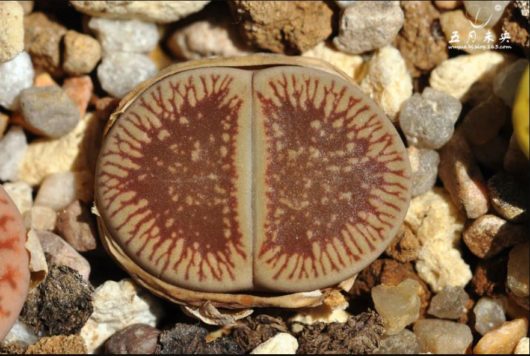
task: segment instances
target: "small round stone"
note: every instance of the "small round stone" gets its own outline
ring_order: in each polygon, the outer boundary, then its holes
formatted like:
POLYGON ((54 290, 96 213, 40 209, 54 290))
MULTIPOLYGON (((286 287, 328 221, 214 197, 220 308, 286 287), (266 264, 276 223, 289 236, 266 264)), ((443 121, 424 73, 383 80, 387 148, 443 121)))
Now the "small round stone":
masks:
POLYGON ((111 95, 117 98, 121 98, 125 95, 138 84, 155 74, 157 71, 156 65, 145 55, 136 53, 120 52, 115 52, 109 54, 104 57, 102 63, 98 66, 97 73, 98 78, 103 89, 111 95))
POLYGON ((496 328, 506 321, 505 311, 501 301, 499 299, 495 299, 487 297, 482 297, 476 304, 473 309, 475 316, 475 330, 482 335, 485 334, 491 330, 496 328))
POLYGON ((22 90, 31 87, 33 83, 34 71, 30 56, 25 52, 21 52, 9 61, 0 64, 0 91, 0 106, 12 110, 16 108, 18 103, 18 96, 22 90))
POLYGON ((95 67, 101 58, 101 47, 98 41, 90 36, 71 30, 66 32, 64 39, 64 53, 63 68, 65 72, 71 75, 80 75, 90 73, 95 67))
POLYGON ((44 87, 34 87, 23 90, 20 95, 20 105, 25 124, 29 130, 36 134, 52 138, 58 138, 64 136, 75 128, 79 122, 80 118, 80 113, 76 105, 61 88, 54 86, 48 86, 44 87))
POLYGON ((530 250, 529 249, 529 243, 527 242, 514 246, 510 252, 509 256, 508 267, 507 286, 517 297, 528 298, 529 292, 529 268, 528 270, 530 250))
POLYGON ((420 346, 417 338, 415 334, 411 331, 407 329, 404 329, 397 334, 393 335, 388 335, 383 337, 380 342, 379 348, 374 351, 375 354, 418 354, 420 351, 420 346))
POLYGON ((469 300, 469 296, 462 287, 446 287, 432 298, 428 311, 429 314, 442 319, 459 319, 467 310, 466 306, 469 300))
POLYGON ((160 334, 159 330, 147 324, 133 324, 113 334, 105 343, 105 352, 111 354, 154 354, 157 347, 158 339, 160 334))

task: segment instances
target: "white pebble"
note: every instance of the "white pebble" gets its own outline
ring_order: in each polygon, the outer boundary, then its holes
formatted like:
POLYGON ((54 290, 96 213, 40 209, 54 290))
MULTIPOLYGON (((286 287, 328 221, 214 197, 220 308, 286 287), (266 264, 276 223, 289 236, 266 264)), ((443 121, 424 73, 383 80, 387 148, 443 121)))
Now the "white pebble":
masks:
POLYGON ((494 299, 486 297, 482 297, 476 304, 473 309, 475 316, 475 330, 482 335, 484 335, 488 332, 498 327, 504 323, 506 319, 504 308, 501 301, 494 299))
POLYGON ((116 52, 128 52, 145 53, 154 49, 158 42, 159 38, 159 34, 155 24, 136 20, 117 20, 98 17, 92 17, 88 23, 88 27, 95 32, 96 36, 102 47, 104 55, 116 52))
POLYGON ((88 353, 93 353, 114 333, 136 323, 143 323, 154 327, 161 314, 161 307, 156 300, 151 295, 144 291, 129 279, 125 279, 118 282, 112 281, 107 281, 96 289, 93 295, 93 301, 94 311, 87 322, 80 331, 80 335, 85 341, 88 353))
POLYGON ((39 338, 35 334, 30 328, 23 323, 17 319, 17 320, 8 333, 2 341, 7 344, 8 343, 20 342, 26 344, 30 345, 38 341, 39 338))
POLYGON ((33 204, 32 189, 28 183, 21 181, 16 182, 12 182, 4 183, 3 187, 11 199, 12 199, 20 213, 23 214, 27 211, 30 210, 33 204))
POLYGON ((20 92, 24 89, 31 87, 33 83, 34 73, 33 66, 29 54, 25 52, 21 52, 11 60, 4 63, 0 63, 0 105, 7 109, 14 110, 18 106, 17 98, 20 92))
POLYGON ((295 354, 298 347, 298 343, 297 339, 293 336, 287 333, 278 333, 278 334, 259 345, 253 350, 249 354, 295 354))
POLYGON ((103 89, 111 95, 117 98, 121 98, 124 96, 138 84, 154 75, 157 71, 156 66, 150 58, 143 54, 123 52, 115 52, 104 57, 102 62, 97 69, 98 78, 103 89))
POLYGON ((46 206, 58 211, 64 209, 75 200, 79 197, 77 191, 82 188, 84 176, 71 172, 58 172, 60 173, 55 173, 48 176, 43 180, 35 199, 35 205, 46 206))
POLYGON ((530 353, 529 338, 527 337, 523 337, 518 343, 514 351, 514 354, 523 354, 527 355, 530 353))
POLYGON ((13 181, 17 179, 20 166, 27 148, 27 140, 25 135, 23 129, 17 126, 13 126, 1 140, 0 138, 0 180, 9 181, 13 181))

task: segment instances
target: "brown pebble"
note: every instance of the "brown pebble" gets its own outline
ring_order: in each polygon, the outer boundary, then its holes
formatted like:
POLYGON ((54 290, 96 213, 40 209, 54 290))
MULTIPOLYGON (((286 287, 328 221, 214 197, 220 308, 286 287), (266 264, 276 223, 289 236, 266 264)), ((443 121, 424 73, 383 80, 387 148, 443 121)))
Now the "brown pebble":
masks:
POLYGON ((79 110, 81 118, 85 115, 89 102, 92 96, 93 90, 93 84, 90 76, 84 75, 86 76, 72 77, 68 78, 64 81, 63 85, 63 89, 79 110))
POLYGON ((158 338, 160 331, 152 326, 145 324, 133 324, 113 334, 105 343, 105 352, 112 354, 153 354, 156 350, 158 338))
POLYGON ((0 138, 2 138, 7 128, 9 121, 9 117, 8 115, 1 112, 0 113, 0 138))
POLYGON ((509 109, 502 100, 492 95, 486 100, 472 108, 465 117, 462 125, 462 129, 468 142, 473 145, 479 145, 484 144, 493 139, 499 132, 511 114, 509 109))
POLYGON ((522 337, 526 336, 528 329, 528 320, 525 318, 521 318, 503 323, 500 327, 490 331, 483 336, 474 347, 473 352, 477 354, 511 354, 522 337))
POLYGON ((463 1, 459 0, 435 0, 434 3, 438 9, 443 10, 453 10, 461 6, 463 1))
POLYGON ((97 98, 95 101, 96 114, 98 118, 105 121, 109 119, 110 115, 114 112, 118 105, 121 100, 111 97, 104 97, 100 98, 97 98))
POLYGON ((463 135, 461 130, 457 129, 451 139, 440 151, 439 175, 446 189, 449 193, 455 205, 471 219, 477 218, 483 215, 488 211, 489 205, 487 194, 487 189, 481 172, 470 149, 469 145, 463 135))
POLYGON ((386 254, 398 261, 404 263, 413 261, 417 259, 419 251, 421 246, 419 241, 412 230, 407 223, 403 223, 400 227, 394 239, 386 249, 386 254))
POLYGON ((514 135, 512 135, 509 142, 508 148, 505 155, 503 164, 504 170, 515 175, 520 179, 527 182, 530 178, 530 171, 528 168, 528 160, 525 156, 518 144, 516 139, 514 135))
POLYGON ((479 145, 470 145, 473 153, 477 161, 483 166, 489 169, 496 171, 501 170, 503 167, 504 158, 508 148, 509 140, 501 136, 497 136, 483 144, 479 145))
POLYGON ((94 250, 97 246, 96 237, 97 235, 95 221, 88 207, 80 202, 79 199, 70 204, 63 210, 58 213, 56 226, 59 235, 78 252, 84 252, 94 250))
POLYGON ((98 41, 92 37, 69 29, 64 36, 64 55, 63 68, 65 72, 71 75, 81 75, 90 73, 95 67, 101 58, 101 47, 98 41))
POLYGON ((503 250, 516 244, 527 240, 527 228, 522 225, 518 225, 510 223, 503 219, 491 214, 487 214, 477 219, 466 228, 463 234, 463 240, 472 253, 481 258, 489 258, 498 254, 503 250))
POLYGON ((42 338, 34 344, 29 346, 26 351, 27 354, 86 354, 87 352, 84 341, 82 337, 78 335, 69 335, 71 336, 57 335, 59 336, 44 337, 42 338))
POLYGON ((529 192, 527 183, 517 180, 515 176, 506 172, 498 172, 488 180, 488 188, 491 205, 500 216, 512 222, 522 222, 528 220, 528 203, 529 192))

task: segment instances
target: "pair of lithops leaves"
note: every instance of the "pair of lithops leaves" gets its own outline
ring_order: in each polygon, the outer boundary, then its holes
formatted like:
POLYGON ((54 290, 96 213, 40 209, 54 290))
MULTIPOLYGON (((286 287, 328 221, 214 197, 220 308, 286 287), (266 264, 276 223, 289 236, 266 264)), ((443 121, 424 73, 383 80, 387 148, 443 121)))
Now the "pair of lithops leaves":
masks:
POLYGON ((321 302, 326 293, 350 278, 380 255, 394 236, 405 215, 410 199, 410 171, 407 153, 398 133, 379 107, 362 93, 347 75, 322 61, 271 55, 256 56, 192 61, 170 67, 126 96, 109 120, 96 169, 95 202, 103 245, 135 279, 154 293, 176 302, 197 305, 207 301, 217 306, 236 308, 258 306, 304 307, 321 302))

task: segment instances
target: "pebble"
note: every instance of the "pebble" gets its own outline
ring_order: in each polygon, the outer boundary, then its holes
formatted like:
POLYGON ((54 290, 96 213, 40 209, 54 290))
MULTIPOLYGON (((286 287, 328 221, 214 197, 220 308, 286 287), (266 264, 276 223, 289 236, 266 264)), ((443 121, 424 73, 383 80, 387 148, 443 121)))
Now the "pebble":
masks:
POLYGON ((504 157, 503 166, 504 170, 508 172, 525 178, 529 178, 528 164, 528 160, 522 151, 517 142, 515 135, 512 134, 504 157))
POLYGON ((298 54, 308 50, 327 38, 332 32, 332 24, 333 10, 323 1, 306 1, 300 2, 282 1, 268 2, 243 0, 229 2, 232 8, 235 19, 235 23, 239 24, 240 33, 247 46, 254 46, 277 53, 298 54))
POLYGON ((507 5, 511 2, 509 1, 471 1, 467 0, 463 1, 466 11, 472 20, 479 24, 483 24, 489 28, 493 28, 495 25, 501 18, 507 5))
POLYGON ((463 314, 467 312, 467 305, 470 299, 468 294, 465 291, 463 287, 446 287, 438 293, 431 299, 431 303, 427 313, 441 319, 459 319, 463 314))
POLYGON ((502 136, 495 136, 492 140, 480 145, 476 145, 470 144, 471 149, 478 163, 482 166, 491 170, 496 171, 501 170, 503 167, 504 158, 508 148, 509 143, 508 139, 502 136))
POLYGON ((490 258, 498 254, 505 249, 528 239, 528 229, 523 225, 517 225, 491 214, 486 214, 473 221, 465 230, 463 234, 463 240, 472 253, 481 258, 490 258))
POLYGON ((26 351, 27 354, 86 354, 86 349, 83 340, 79 335, 70 335, 68 336, 62 335, 55 336, 43 337, 34 344, 29 346, 26 351))
POLYGON ((75 1, 70 1, 77 11, 93 16, 99 16, 118 19, 137 19, 150 22, 165 23, 174 22, 201 10, 206 5, 210 2, 209 0, 177 1, 179 2, 169 1, 143 1, 127 2, 105 1, 85 1, 77 0, 75 1))
POLYGON ((486 100, 473 107, 466 115, 462 124, 462 128, 466 138, 470 144, 477 145, 483 145, 495 138, 508 119, 510 118, 511 114, 507 106, 499 99, 492 95, 486 100))
POLYGON ((97 17, 92 17, 88 23, 88 27, 95 33, 96 37, 101 45, 104 56, 116 52, 125 52, 146 53, 154 49, 158 42, 160 36, 156 24, 136 20, 115 20, 97 17))
POLYGON ((0 139, 2 138, 9 124, 10 116, 4 113, 0 112, 0 139))
POLYGON ((30 185, 25 182, 21 181, 17 181, 15 182, 7 182, 2 185, 4 189, 9 196, 15 204, 17 208, 22 215, 27 211, 30 210, 33 204, 32 189, 30 185))
POLYGON ((399 117, 400 126, 406 136, 408 144, 419 148, 438 149, 447 143, 452 136, 454 131, 454 126, 462 109, 462 105, 456 98, 431 88, 427 86, 421 95, 417 93, 404 102, 399 117))
POLYGON ((105 343, 105 353, 110 354, 154 354, 156 350, 158 339, 160 332, 158 329, 146 324, 133 324, 113 334, 105 343))
POLYGON ((488 181, 488 189, 491 205, 500 216, 512 222, 520 222, 527 221, 529 217, 529 203, 527 198, 529 193, 527 185, 521 181, 515 176, 509 173, 501 171, 492 176, 488 181))
POLYGON ((249 353, 252 354, 296 354, 298 347, 298 343, 297 339, 293 336, 287 333, 279 333, 274 336, 268 340, 259 345, 249 353))
POLYGON ((29 14, 33 11, 34 5, 34 0, 18 0, 17 2, 21 5, 23 9, 24 15, 28 15, 29 14))
POLYGON ((432 88, 442 91, 464 102, 471 100, 485 99, 492 93, 491 84, 495 74, 499 72, 503 67, 510 63, 513 57, 499 52, 489 51, 476 54, 461 55, 448 59, 440 63, 431 73, 429 79, 429 83, 432 88))
POLYGON ((157 71, 156 65, 145 55, 136 53, 120 52, 115 52, 109 54, 104 57, 102 63, 98 66, 97 73, 98 78, 101 85, 104 90, 111 95, 117 98, 121 98, 124 96, 138 84, 153 76, 157 71))
POLYGON ((487 297, 483 297, 478 300, 473 309, 475 317, 475 323, 474 327, 476 331, 482 335, 484 335, 488 332, 498 327, 504 323, 506 319, 504 308, 500 300, 487 297))
POLYGON ((526 336, 528 329, 528 320, 525 318, 521 318, 506 322, 499 327, 486 333, 478 342, 472 351, 477 354, 512 354, 520 339, 526 336))
POLYGON ((527 337, 523 337, 518 343, 514 351, 514 354, 521 354, 528 355, 530 352, 529 338, 527 337))
POLYGON ((458 248, 465 219, 457 209, 444 189, 435 187, 434 189, 412 199, 405 220, 419 239, 421 246, 415 266, 419 276, 424 281, 428 283, 433 291, 438 292, 449 286, 458 286, 463 287, 473 278, 469 265, 464 261, 458 248))
POLYGON ((81 117, 83 117, 85 114, 93 93, 93 89, 94 89, 91 77, 87 75, 76 77, 70 77, 64 80, 62 87, 64 91, 68 96, 74 103, 78 109, 81 117))
POLYGON ((95 222, 93 217, 88 207, 80 202, 79 200, 76 200, 58 213, 56 227, 59 234, 66 241, 78 252, 85 252, 93 250, 97 247, 97 243, 96 239, 97 233, 95 222))
POLYGON ((349 53, 358 54, 377 49, 390 45, 404 24, 404 15, 399 5, 399 1, 383 1, 373 2, 355 1, 343 11, 339 23, 339 35, 333 39, 334 44, 339 50, 349 53))
POLYGON ((416 260, 418 256, 419 251, 421 247, 418 239, 415 234, 409 226, 404 222, 400 227, 394 239, 387 248, 385 252, 394 259, 400 262, 404 263, 416 260))
POLYGON ((35 68, 48 72, 54 76, 59 76, 62 74, 61 55, 61 45, 63 37, 68 29, 57 22, 50 20, 48 16, 42 12, 34 12, 24 17, 24 39, 26 51, 31 55, 33 64, 35 68))
POLYGON ((420 353, 420 346, 417 338, 415 334, 411 331, 407 329, 404 329, 398 333, 394 335, 389 335, 385 336, 381 339, 380 344, 378 349, 373 352, 376 354, 416 354, 420 353))
POLYGON ((23 18, 24 14, 22 6, 15 1, 2 1, 0 4, 0 17, 2 20, 0 23, 0 63, 9 61, 24 49, 24 33, 23 18))
POLYGON ((18 96, 21 91, 32 86, 34 75, 34 71, 30 56, 27 52, 21 52, 8 62, 0 63, 0 82, 3 85, 0 85, 0 106, 10 110, 15 110, 18 106, 18 96))
POLYGON ((134 324, 141 323, 149 325, 154 327, 161 314, 161 308, 156 299, 135 284, 129 279, 124 279, 118 282, 108 280, 97 288, 93 295, 93 299, 94 311, 87 322, 81 330, 80 334, 83 338, 87 347, 88 353, 93 353, 112 335, 116 332, 134 324))
POLYGON ((434 3, 438 9, 443 10, 453 10, 457 8, 462 4, 462 0, 435 0, 434 3))
POLYGON ((464 136, 461 130, 457 130, 451 139, 440 151, 439 177, 450 194, 453 201, 460 210, 465 213, 468 218, 475 219, 483 215, 488 211, 489 205, 486 184, 483 178, 482 173, 464 136))
POLYGON ((7 181, 15 181, 19 176, 20 169, 27 147, 27 140, 23 130, 17 126, 12 126, 4 137, 0 138, 0 180, 7 181))
POLYGON ((399 111, 402 105, 412 94, 412 79, 406 67, 405 61, 398 50, 392 46, 388 46, 377 50, 368 63, 368 68, 367 73, 360 85, 362 90, 366 93, 380 105, 391 121, 396 122, 399 111))
POLYGON ((457 10, 453 11, 445 12, 440 15, 440 24, 446 39, 451 48, 462 50, 468 53, 479 53, 487 50, 496 43, 498 43, 497 34, 493 31, 486 27, 478 26, 468 19, 462 10, 457 10), (452 43, 455 32, 458 36, 459 42, 454 42, 452 43))
POLYGON ((250 53, 250 49, 244 45, 242 40, 236 31, 231 21, 229 16, 221 17, 212 16, 202 20, 196 21, 175 31, 167 40, 167 46, 175 57, 181 59, 188 60, 216 56, 226 57, 246 55, 250 53))
POLYGON ((36 134, 52 138, 58 138, 63 136, 72 131, 77 125, 80 119, 79 111, 75 104, 65 92, 61 88, 53 86, 45 87, 34 87, 23 90, 20 95, 20 105, 25 125, 30 131, 36 134))
POLYGON ((86 202, 91 201, 91 195, 87 191, 90 185, 90 176, 77 172, 66 171, 52 174, 46 177, 41 184, 35 199, 35 205, 47 206, 58 212, 65 209, 77 199, 80 199, 86 202))
POLYGON ((51 231, 55 229, 57 219, 57 215, 55 211, 49 207, 43 206, 34 206, 28 211, 23 214, 24 225, 27 230, 31 229, 51 231))
POLYGON ((504 103, 511 108, 513 105, 518 86, 524 71, 528 65, 528 59, 520 59, 502 69, 495 77, 493 81, 493 91, 496 96, 503 100, 504 103))
POLYGON ((303 57, 308 57, 317 58, 327 62, 333 65, 344 72, 356 81, 359 81, 362 71, 364 61, 361 56, 342 52, 337 50, 326 42, 321 42, 316 46, 302 54, 303 57))
POLYGON ((420 195, 430 190, 434 185, 437 178, 439 159, 439 155, 435 150, 418 148, 414 146, 409 146, 407 150, 411 167, 412 178, 411 191, 412 197, 420 195))
POLYGON ((401 7, 404 13, 405 20, 402 28, 396 38, 396 46, 400 51, 407 65, 409 71, 413 77, 417 77, 426 72, 429 71, 448 57, 448 45, 439 27, 439 12, 429 1, 408 1, 406 2, 401 2, 401 7))
POLYGON ((371 293, 375 308, 383 319, 386 333, 388 335, 393 335, 398 333, 403 330, 406 326, 414 322, 419 318, 420 306, 420 300, 419 295, 421 288, 418 282, 412 279, 407 279, 395 286, 389 286, 382 284, 377 286, 372 289, 371 293))
POLYGON ((101 46, 97 40, 90 36, 69 29, 64 36, 64 43, 63 62, 62 67, 65 72, 70 75, 81 75, 91 73, 99 61, 100 61, 102 53, 101 46))
POLYGON ((35 230, 30 230, 37 235, 45 254, 49 254, 48 262, 61 266, 67 266, 75 270, 88 282, 91 269, 89 262, 59 236, 49 231, 35 230))
POLYGON ((472 333, 470 329, 467 325, 445 320, 429 319, 423 319, 415 322, 413 329, 416 336, 417 336, 421 351, 425 353, 444 354, 464 354, 473 341, 472 333))
MULTIPOLYGON (((101 122, 94 114, 89 113, 82 119, 74 130, 68 134, 58 139, 36 139, 29 144, 20 169, 19 174, 20 179, 28 183, 33 186, 40 184, 45 177, 54 173, 69 171, 77 172, 91 179, 93 173, 90 164, 94 159, 98 151, 96 148, 102 133, 101 122)), ((91 195, 91 189, 87 189, 86 193, 91 195)), ((87 187, 91 187, 90 183, 87 187)))
POLYGON ((7 334, 2 341, 4 343, 22 343, 27 345, 32 344, 38 341, 38 337, 32 330, 32 329, 18 319, 17 319, 7 334))
POLYGON ((515 296, 523 298, 528 298, 529 294, 529 257, 530 253, 529 248, 529 243, 526 242, 521 244, 514 246, 510 252, 509 257, 508 265, 507 286, 509 289, 515 296))

